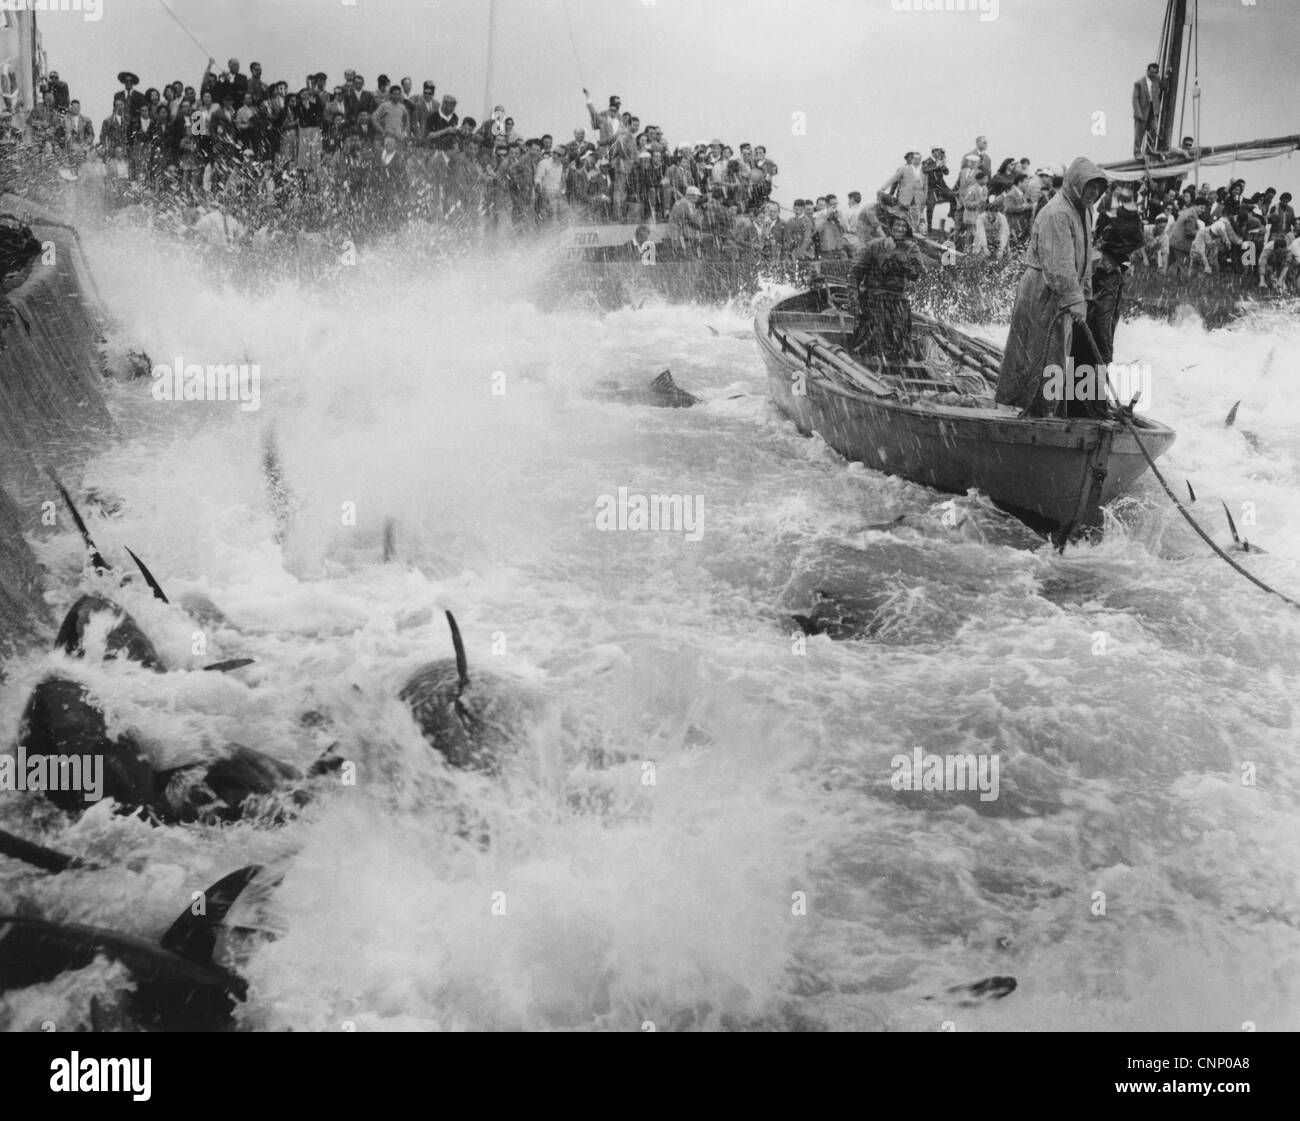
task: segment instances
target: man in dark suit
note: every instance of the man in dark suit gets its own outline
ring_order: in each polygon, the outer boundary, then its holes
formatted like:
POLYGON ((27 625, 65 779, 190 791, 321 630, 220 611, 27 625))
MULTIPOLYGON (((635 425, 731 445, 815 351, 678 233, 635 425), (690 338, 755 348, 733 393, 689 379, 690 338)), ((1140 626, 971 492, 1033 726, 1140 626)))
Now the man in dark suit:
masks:
POLYGON ((1134 123, 1134 158, 1142 158, 1144 151, 1154 153, 1157 142, 1156 128, 1158 107, 1163 85, 1157 62, 1147 66, 1146 75, 1135 82, 1132 95, 1132 107, 1134 123))
POLYGON ((374 95, 364 89, 365 80, 363 75, 354 74, 351 80, 351 90, 345 89, 344 100, 345 115, 349 123, 354 123, 361 112, 372 114, 377 107, 374 95))

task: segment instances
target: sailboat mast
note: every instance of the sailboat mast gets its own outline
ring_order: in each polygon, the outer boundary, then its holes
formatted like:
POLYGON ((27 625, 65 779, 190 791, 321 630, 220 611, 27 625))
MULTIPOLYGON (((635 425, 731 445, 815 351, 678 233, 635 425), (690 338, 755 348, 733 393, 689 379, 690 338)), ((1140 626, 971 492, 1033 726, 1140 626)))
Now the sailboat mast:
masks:
POLYGON ((492 114, 491 87, 492 80, 495 28, 496 0, 489 0, 488 45, 484 92, 484 111, 481 119, 485 122, 491 120, 492 114))
POLYGON ((1167 151, 1173 147, 1173 132, 1179 92, 1185 28, 1187 24, 1187 0, 1167 0, 1166 16, 1161 41, 1160 69, 1164 79, 1157 119, 1157 151, 1167 151))

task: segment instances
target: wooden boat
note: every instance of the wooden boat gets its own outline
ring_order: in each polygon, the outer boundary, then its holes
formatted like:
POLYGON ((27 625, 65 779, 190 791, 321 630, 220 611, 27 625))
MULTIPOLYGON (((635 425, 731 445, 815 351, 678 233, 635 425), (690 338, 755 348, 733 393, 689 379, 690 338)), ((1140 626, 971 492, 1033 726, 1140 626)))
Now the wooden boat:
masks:
MULTIPOLYGON (((755 318, 755 330, 775 403, 805 435, 816 433, 844 457, 947 493, 964 494, 973 487, 1040 532, 1050 533, 1059 543, 1102 522, 1101 508, 1130 490, 1148 467, 1133 431, 1118 419, 1022 418, 1018 409, 993 402, 1001 350, 914 311, 914 335, 924 361, 873 367, 848 351, 855 320, 842 309, 844 288, 826 284, 781 301, 755 318)), ((1149 418, 1133 416, 1130 421, 1153 460, 1174 444, 1175 431, 1149 418)))

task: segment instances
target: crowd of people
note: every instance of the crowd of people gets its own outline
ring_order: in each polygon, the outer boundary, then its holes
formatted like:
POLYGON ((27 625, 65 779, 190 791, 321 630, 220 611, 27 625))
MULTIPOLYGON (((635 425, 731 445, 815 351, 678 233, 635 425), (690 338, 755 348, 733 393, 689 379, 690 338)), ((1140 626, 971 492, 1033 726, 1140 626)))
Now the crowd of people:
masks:
MULTIPOLYGON (((314 73, 294 92, 286 81, 267 81, 257 61, 245 76, 237 58, 222 70, 210 62, 195 86, 179 80, 143 90, 136 74, 124 70, 109 115, 96 127, 56 71, 41 81, 38 100, 17 132, 7 107, 0 109, 0 143, 25 145, 62 162, 68 174, 102 176, 197 212, 198 204, 220 205, 220 237, 283 224, 309 229, 384 227, 414 218, 456 221, 483 229, 521 231, 561 224, 666 223, 668 255, 789 263, 853 258, 902 212, 913 234, 932 237, 969 256, 1007 257, 1026 246, 1035 217, 1063 186, 1063 167, 1007 157, 994 168, 984 135, 962 157, 953 181, 944 148, 910 152, 867 203, 859 191, 795 200, 788 210, 770 199, 777 168, 762 144, 740 143, 735 150, 720 140, 673 146, 659 127, 624 109, 617 95, 599 110, 586 90, 586 120, 567 137, 525 136, 500 104, 484 122, 459 115, 457 98, 426 79, 417 91, 409 76, 393 82, 381 74, 373 86, 351 69, 332 87, 324 73, 314 73)), ((1270 189, 1247 196, 1239 178, 1223 188, 1167 187, 1157 179, 1139 184, 1135 202, 1143 221, 1142 243, 1130 256, 1143 266, 1176 272, 1255 272, 1261 285, 1300 285, 1300 258, 1291 195, 1270 189)))
POLYGON ((1144 221, 1144 245, 1137 255, 1144 264, 1175 274, 1228 272, 1257 277, 1258 286, 1300 290, 1300 245, 1291 193, 1278 194, 1273 187, 1247 195, 1245 180, 1235 179, 1223 188, 1186 186, 1180 191, 1175 187, 1144 186, 1138 194, 1138 207, 1144 221))
POLYGON ((720 213, 759 214, 770 196, 777 169, 762 145, 740 144, 736 150, 720 141, 672 146, 658 125, 643 122, 614 96, 598 111, 587 92, 587 119, 568 136, 524 135, 500 104, 484 122, 459 114, 457 98, 426 79, 417 90, 408 76, 394 82, 381 74, 372 89, 364 76, 349 69, 333 87, 324 73, 314 73, 295 92, 286 81, 268 81, 256 61, 245 76, 237 59, 218 72, 212 59, 195 86, 179 80, 142 89, 138 76, 127 70, 117 75, 122 87, 98 129, 55 72, 40 83, 39 103, 27 113, 21 134, 13 130, 11 113, 0 114, 0 140, 25 144, 61 161, 71 174, 117 180, 189 204, 215 200, 237 212, 261 200, 279 204, 310 197, 313 206, 294 206, 299 219, 307 209, 320 224, 358 218, 376 224, 413 218, 457 220, 519 231, 560 223, 665 222, 684 199, 707 218, 699 248, 711 237, 722 240, 720 213))

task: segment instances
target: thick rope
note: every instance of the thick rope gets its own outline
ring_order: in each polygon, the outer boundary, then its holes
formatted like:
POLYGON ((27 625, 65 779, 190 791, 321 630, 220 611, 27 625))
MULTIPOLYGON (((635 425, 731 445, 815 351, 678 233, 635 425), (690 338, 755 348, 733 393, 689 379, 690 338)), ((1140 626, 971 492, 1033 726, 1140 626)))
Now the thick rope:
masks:
MULTIPOLYGON (((1277 596, 1289 605, 1300 609, 1300 603, 1292 599, 1263 582, 1235 561, 1212 539, 1192 516, 1169 485, 1143 443, 1127 411, 1118 401, 1110 385, 1107 373, 1106 381, 1107 393, 1116 409, 1120 421, 1131 434, 1152 472, 1175 506, 1193 529, 1219 557, 1240 574, 1264 591, 1277 596)), ((1101 354, 1086 322, 1080 325, 1094 352, 1101 354)))

